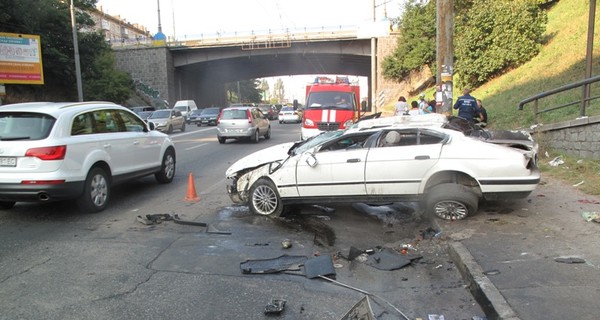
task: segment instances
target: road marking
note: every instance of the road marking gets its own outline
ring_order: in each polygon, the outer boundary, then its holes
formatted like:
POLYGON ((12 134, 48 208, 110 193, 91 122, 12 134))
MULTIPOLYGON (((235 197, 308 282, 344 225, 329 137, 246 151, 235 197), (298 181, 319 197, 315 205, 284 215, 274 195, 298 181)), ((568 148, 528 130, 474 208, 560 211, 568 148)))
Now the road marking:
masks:
POLYGON ((191 147, 185 149, 187 152, 187 150, 191 150, 197 148, 207 145, 209 143, 205 143, 191 147))
POLYGON ((199 130, 188 132, 181 133, 177 134, 173 134, 172 137, 177 137, 189 135, 197 133, 211 130, 215 130, 216 128, 217 127, 213 127, 211 128, 201 129, 199 130))

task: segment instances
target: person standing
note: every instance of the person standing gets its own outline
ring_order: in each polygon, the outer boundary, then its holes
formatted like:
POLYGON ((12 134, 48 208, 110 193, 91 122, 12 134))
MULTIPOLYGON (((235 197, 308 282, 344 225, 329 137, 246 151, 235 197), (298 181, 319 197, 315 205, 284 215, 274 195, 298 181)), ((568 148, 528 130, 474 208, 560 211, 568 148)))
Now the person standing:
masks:
POLYGON ((418 102, 413 100, 411 103, 411 108, 408 112, 408 115, 417 115, 422 114, 421 110, 420 110, 418 102))
POLYGON ((409 113, 408 112, 409 107, 404 96, 400 96, 398 99, 398 100, 395 105, 395 116, 399 116, 405 114, 409 113))
POLYGON ((428 104, 425 99, 425 95, 426 94, 422 93, 419 95, 419 99, 418 104, 420 111, 421 109, 421 114, 427 113, 426 112, 425 110, 428 105, 428 104))
POLYGON ((459 97, 453 107, 453 108, 458 110, 458 117, 468 121, 469 122, 474 123, 474 118, 477 117, 482 118, 481 114, 477 106, 477 102, 474 97, 470 95, 470 89, 464 87, 463 91, 463 95, 459 97))
POLYGON ((480 118, 475 117, 474 122, 477 124, 482 128, 487 126, 488 118, 487 111, 484 107, 482 103, 481 99, 476 99, 477 103, 478 109, 480 113, 480 118))

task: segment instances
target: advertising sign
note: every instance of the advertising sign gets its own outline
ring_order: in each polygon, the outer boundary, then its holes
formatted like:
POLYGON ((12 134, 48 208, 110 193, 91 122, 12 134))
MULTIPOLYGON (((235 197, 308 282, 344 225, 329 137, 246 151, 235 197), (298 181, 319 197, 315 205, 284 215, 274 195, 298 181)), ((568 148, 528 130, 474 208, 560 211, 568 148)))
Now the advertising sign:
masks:
POLYGON ((41 54, 41 48, 40 37, 37 35, 32 35, 5 33, 0 32, 0 83, 9 84, 44 84, 42 63, 41 54))

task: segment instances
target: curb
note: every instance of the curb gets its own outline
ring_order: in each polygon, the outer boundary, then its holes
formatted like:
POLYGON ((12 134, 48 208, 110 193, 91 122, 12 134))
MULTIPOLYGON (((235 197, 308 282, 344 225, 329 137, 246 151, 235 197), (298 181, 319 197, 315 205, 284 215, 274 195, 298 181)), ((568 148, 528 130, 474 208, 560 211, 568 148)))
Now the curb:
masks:
POLYGON ((452 242, 449 246, 449 255, 457 267, 473 296, 485 313, 489 319, 510 320, 521 320, 513 310, 500 292, 484 273, 482 269, 468 250, 461 242, 452 242))

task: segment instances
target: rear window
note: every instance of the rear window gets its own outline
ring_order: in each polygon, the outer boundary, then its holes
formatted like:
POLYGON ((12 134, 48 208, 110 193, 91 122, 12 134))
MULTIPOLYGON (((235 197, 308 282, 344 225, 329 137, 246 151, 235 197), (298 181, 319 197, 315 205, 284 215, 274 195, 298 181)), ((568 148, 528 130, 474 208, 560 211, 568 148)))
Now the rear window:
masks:
POLYGON ((13 140, 39 140, 47 138, 56 120, 56 119, 47 114, 23 112, 2 112, 0 115, 0 140, 6 141, 13 140))
POLYGON ((243 109, 233 109, 231 110, 224 110, 221 119, 229 120, 238 119, 246 119, 248 118, 247 111, 243 109))

